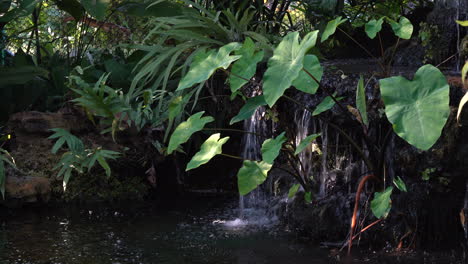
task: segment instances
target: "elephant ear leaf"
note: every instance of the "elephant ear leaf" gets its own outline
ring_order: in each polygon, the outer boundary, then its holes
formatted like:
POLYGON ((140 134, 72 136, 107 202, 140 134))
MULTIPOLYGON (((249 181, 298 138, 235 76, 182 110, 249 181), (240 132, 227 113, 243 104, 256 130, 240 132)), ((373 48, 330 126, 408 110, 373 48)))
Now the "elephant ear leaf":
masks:
POLYGON ((369 22, 365 24, 365 31, 369 38, 374 39, 378 33, 382 30, 382 25, 384 21, 384 19, 383 17, 378 20, 374 19, 370 20, 369 22))
POLYGON ((233 42, 221 47, 218 51, 213 50, 205 51, 201 51, 196 54, 188 72, 181 80, 179 83, 177 90, 183 90, 191 87, 196 84, 203 82, 209 79, 212 74, 219 68, 227 69, 233 62, 241 58, 241 55, 231 55, 229 54, 235 50, 237 50, 241 47, 240 43, 233 42))
POLYGON ((222 146, 228 141, 229 137, 225 137, 220 140, 220 134, 218 133, 209 137, 202 145, 200 149, 192 158, 186 167, 186 171, 197 168, 202 165, 207 163, 215 156, 222 153, 222 146))
POLYGON ((285 131, 273 139, 267 139, 262 145, 261 149, 263 161, 264 161, 270 164, 273 164, 274 160, 278 157, 279 154, 283 144, 287 139, 285 135, 285 131))
POLYGON ((230 124, 231 125, 240 121, 242 121, 251 118, 251 117, 260 106, 262 106, 266 105, 266 103, 263 95, 258 96, 254 97, 248 99, 247 101, 236 116, 231 119, 230 124))
POLYGON ((194 133, 199 131, 203 129, 206 124, 214 121, 214 118, 210 116, 202 117, 204 111, 195 114, 190 117, 185 121, 179 124, 173 133, 170 139, 167 151, 168 154, 171 154, 175 150, 182 144, 188 141, 188 140, 194 133))
POLYGON ((402 39, 410 39, 412 35, 413 31, 413 26, 409 20, 405 17, 402 16, 399 21, 399 22, 389 19, 389 22, 396 36, 397 36, 402 39))
POLYGON ((424 65, 416 72, 412 81, 400 76, 388 78, 380 80, 380 88, 383 101, 385 105, 385 112, 388 119, 393 125, 393 129, 399 136, 412 145, 422 150, 427 150, 433 146, 440 136, 450 113, 449 100, 449 86, 445 77, 437 68, 431 65, 424 65))
POLYGON ((300 153, 310 144, 322 134, 319 133, 317 134, 313 134, 308 136, 302 140, 296 148, 294 155, 298 155, 300 153))
POLYGON ((335 19, 330 21, 329 21, 325 29, 322 34, 321 38, 321 42, 323 42, 327 40, 330 36, 334 34, 338 26, 347 21, 347 19, 342 19, 342 17, 340 16, 335 19))
POLYGON ((240 59, 234 62, 231 71, 232 73, 229 77, 230 88, 233 93, 240 89, 243 86, 253 77, 255 73, 257 68, 257 64, 263 59, 264 55, 264 51, 255 52, 256 50, 255 44, 252 39, 247 37, 243 45, 240 49, 235 52, 236 56, 237 55, 243 56, 240 59))
POLYGON ((267 178, 269 170, 272 168, 272 165, 266 162, 262 161, 261 162, 255 161, 245 160, 242 166, 237 175, 238 181, 238 187, 240 195, 245 195, 252 191, 264 182, 267 178))
POLYGON ((385 191, 381 192, 377 192, 374 194, 374 198, 371 202, 371 209, 375 217, 379 219, 387 216, 391 208, 391 198, 390 198, 393 191, 393 187, 388 187, 385 191))
POLYGON ((319 83, 321 79, 323 74, 323 70, 318 59, 315 55, 306 55, 304 58, 304 69, 300 72, 298 77, 293 81, 292 85, 297 89, 306 93, 315 94, 319 86, 319 83), (315 81, 312 77, 308 75, 311 74, 315 79, 315 81))
POLYGON ((304 66, 304 59, 306 52, 316 44, 316 42, 318 31, 313 31, 306 35, 300 43, 299 40, 299 32, 293 32, 286 35, 274 51, 273 55, 268 62, 268 68, 265 73, 263 79, 263 91, 265 99, 268 105, 272 107, 276 102, 293 83, 293 82, 299 75, 304 66))

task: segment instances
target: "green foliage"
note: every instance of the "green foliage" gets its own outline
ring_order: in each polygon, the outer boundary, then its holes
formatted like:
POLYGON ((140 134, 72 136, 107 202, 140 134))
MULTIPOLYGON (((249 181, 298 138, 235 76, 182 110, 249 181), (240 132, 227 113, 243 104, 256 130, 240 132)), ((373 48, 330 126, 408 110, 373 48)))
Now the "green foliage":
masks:
POLYGON ((244 160, 243 165, 238 172, 237 176, 238 182, 238 186, 240 195, 245 195, 249 193, 255 189, 267 179, 268 173, 271 168, 272 168, 272 164, 262 161, 261 162, 248 160, 244 160))
POLYGON ((389 121, 393 124, 394 131, 402 138, 419 149, 426 150, 433 146, 440 136, 443 128, 448 118, 450 112, 449 103, 449 88, 446 78, 438 69, 431 65, 425 65, 418 69, 412 82, 403 77, 393 77, 380 80, 381 93, 385 106, 385 112, 389 121))
POLYGON ((300 153, 309 145, 322 134, 319 133, 317 134, 313 134, 308 136, 302 140, 296 148, 294 155, 298 155, 300 153))
POLYGON ((397 36, 403 39, 410 39, 412 35, 413 31, 413 26, 409 20, 405 17, 401 16, 398 22, 394 21, 395 20, 388 19, 391 26, 396 36, 397 36))
POLYGON ((251 117, 260 106, 262 106, 266 105, 266 102, 263 95, 259 95, 261 96, 257 96, 250 98, 248 98, 246 102, 242 107, 237 115, 231 119, 230 124, 231 125, 240 121, 242 121, 251 118, 251 117))
MULTIPOLYGON (((331 109, 335 104, 335 102, 331 96, 328 96, 317 106, 312 114, 314 116, 318 115, 322 113, 331 109)), ((335 99, 339 101, 341 100, 345 97, 339 97, 335 99)))
POLYGON ((225 137, 220 140, 220 134, 218 133, 209 137, 201 146, 200 150, 195 154, 187 165, 186 171, 196 168, 208 162, 215 156, 222 153, 222 145, 228 141, 229 137, 225 137))
POLYGON ((293 32, 286 35, 274 51, 273 55, 268 62, 268 68, 263 77, 263 90, 266 102, 271 108, 276 102, 292 84, 294 80, 298 77, 300 72, 304 66, 304 59, 306 52, 314 46, 316 42, 318 31, 313 31, 306 35, 300 43, 299 40, 299 32, 293 32))
POLYGON ((306 192, 304 196, 304 198, 306 202, 307 203, 311 203, 312 201, 312 192, 308 191, 310 192, 306 192))
POLYGON ((424 181, 428 181, 431 178, 432 174, 437 170, 434 168, 426 168, 421 174, 422 178, 424 181))
POLYGON ((362 76, 360 76, 356 92, 356 106, 359 112, 362 121, 367 127, 369 124, 367 113, 366 93, 365 92, 364 80, 362 76))
POLYGON ((32 80, 36 78, 41 78, 39 77, 47 78, 49 73, 46 69, 40 67, 32 66, 21 66, 19 67, 11 67, 3 68, 0 72, 0 88, 9 86, 14 85, 23 85, 32 80))
POLYGON ((182 144, 188 141, 192 134, 199 131, 203 129, 206 124, 214 121, 213 117, 209 116, 203 117, 204 111, 195 114, 191 116, 185 121, 179 124, 173 133, 170 139, 167 151, 167 154, 171 154, 175 150, 182 144))
POLYGON ((393 187, 387 187, 386 191, 381 192, 377 192, 374 194, 374 198, 371 202, 371 209, 375 217, 380 219, 381 218, 385 218, 388 214, 391 208, 391 199, 390 197, 393 191, 393 187))
POLYGON ((196 54, 190 68, 189 72, 183 77, 179 83, 177 90, 181 90, 192 87, 194 85, 208 80, 211 75, 219 68, 227 69, 231 64, 233 62, 237 60, 241 57, 237 55, 231 56, 230 53, 242 47, 239 43, 231 43, 221 47, 218 51, 212 50, 206 51, 201 51, 196 54))
POLYGON ((261 149, 263 161, 272 165, 274 161, 278 156, 281 150, 282 146, 287 139, 285 135, 285 131, 273 139, 266 139, 262 145, 261 149))
POLYGON ((0 148, 0 192, 4 200, 5 198, 5 184, 6 178, 5 167, 5 163, 15 168, 16 166, 13 157, 9 154, 10 153, 2 148, 0 148))
POLYGON ((376 37, 377 33, 381 31, 383 22, 384 22, 384 17, 381 18, 377 20, 375 19, 370 20, 369 22, 365 24, 365 31, 369 38, 373 39, 376 37))
POLYGON ((300 70, 298 77, 293 81, 292 85, 297 89, 306 93, 315 94, 319 86, 319 83, 321 79, 323 74, 323 70, 318 59, 315 55, 305 55, 303 64, 304 68, 301 72, 300 70), (313 77, 309 76, 310 73, 313 77))
POLYGON ((97 162, 105 171, 106 175, 110 178, 111 174, 111 170, 107 160, 114 160, 121 156, 119 152, 109 150, 105 150, 100 147, 89 149, 85 148, 83 142, 78 138, 66 130, 58 128, 51 130, 55 133, 50 136, 49 139, 58 139, 51 150, 54 155, 65 143, 69 151, 68 151, 63 154, 58 164, 54 168, 53 170, 60 169, 57 175, 57 178, 63 177, 63 186, 65 191, 73 171, 82 174, 91 170, 97 162))
POLYGON ((330 36, 334 34, 338 26, 347 21, 347 19, 344 19, 340 16, 335 19, 328 22, 326 27, 322 33, 321 38, 321 42, 323 42, 327 40, 330 36))
POLYGON ((468 27, 468 20, 466 21, 455 20, 457 21, 455 22, 462 26, 467 27, 468 27))
POLYGON ((254 75, 257 69, 257 64, 263 59, 264 55, 263 51, 256 52, 256 48, 254 43, 251 38, 247 37, 243 45, 240 49, 235 52, 236 56, 237 55, 242 57, 233 63, 229 80, 231 92, 235 92, 244 86, 254 75))
POLYGON ((82 5, 90 15, 94 17, 98 20, 104 20, 105 18, 107 9, 110 2, 110 0, 81 0, 82 5))
POLYGON ((299 189, 300 188, 300 184, 295 184, 289 189, 288 193, 288 197, 289 199, 293 198, 299 189))
POLYGON ((405 183, 404 182, 401 178, 402 177, 397 176, 397 177, 393 179, 393 183, 400 191, 407 192, 407 188, 405 183))

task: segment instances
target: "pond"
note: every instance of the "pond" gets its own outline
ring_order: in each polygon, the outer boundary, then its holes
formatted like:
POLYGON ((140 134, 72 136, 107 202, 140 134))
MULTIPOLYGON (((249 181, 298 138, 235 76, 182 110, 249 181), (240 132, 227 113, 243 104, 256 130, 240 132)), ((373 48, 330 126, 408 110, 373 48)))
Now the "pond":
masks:
POLYGON ((157 263, 181 264, 186 263, 236 263, 241 264, 254 263, 258 264, 267 263, 329 263, 328 251, 306 244, 298 242, 293 233, 278 225, 275 220, 265 216, 243 221, 235 218, 239 214, 236 201, 221 201, 217 198, 205 198, 195 201, 186 200, 177 202, 175 206, 161 207, 148 205, 144 207, 123 209, 83 208, 31 208, 22 212, 14 212, 1 222, 0 249, 0 263, 23 264, 101 264, 136 263, 140 264, 157 263))

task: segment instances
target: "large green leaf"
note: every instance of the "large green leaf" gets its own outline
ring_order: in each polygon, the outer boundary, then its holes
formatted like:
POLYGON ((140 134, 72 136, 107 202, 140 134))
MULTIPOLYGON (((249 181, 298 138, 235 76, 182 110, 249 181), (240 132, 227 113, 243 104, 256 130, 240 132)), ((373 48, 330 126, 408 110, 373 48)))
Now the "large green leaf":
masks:
POLYGON ((266 102, 263 95, 259 95, 261 96, 258 96, 247 99, 247 101, 236 116, 231 119, 230 124, 231 125, 237 122, 245 120, 250 118, 255 112, 258 108, 258 107, 266 105, 266 102))
POLYGON ((285 135, 285 131, 273 139, 266 139, 262 145, 261 149, 263 161, 268 162, 266 163, 272 164, 279 154, 283 144, 287 139, 285 135))
POLYGON ((85 13, 85 10, 81 4, 76 0, 54 0, 58 8, 66 12, 72 16, 75 20, 76 21, 80 21, 83 17, 85 13))
POLYGON ((302 140, 296 148, 294 155, 298 155, 300 153, 310 144, 317 138, 322 134, 319 133, 317 134, 313 134, 308 136, 302 140))
POLYGON ((98 20, 104 20, 106 16, 106 12, 108 7, 110 3, 110 0, 81 0, 81 4, 90 15, 94 17, 98 20))
POLYGON ((43 77, 47 79, 49 72, 43 68, 39 67, 31 66, 22 66, 20 67, 11 67, 1 68, 0 73, 0 87, 6 87, 12 85, 22 85, 38 77, 43 77))
MULTIPOLYGON (((316 108, 312 114, 314 116, 321 114, 323 112, 330 110, 335 105, 335 101, 329 96, 327 96, 316 108)), ((335 99, 338 101, 339 101, 343 99, 345 97, 339 97, 335 99)))
POLYGON ((299 32, 293 32, 286 35, 274 51, 273 55, 268 62, 268 68, 264 75, 263 82, 263 90, 266 102, 270 107, 274 105, 277 100, 284 94, 285 90, 289 88, 297 77, 304 66, 304 57, 307 51, 315 45, 317 37, 318 31, 314 31, 307 34, 301 42, 299 42, 299 32))
POLYGON ((399 22, 389 19, 389 22, 396 36, 397 36, 403 39, 410 39, 412 35, 413 31, 413 26, 409 20, 405 17, 402 16, 399 21, 399 22))
POLYGON ((17 18, 27 16, 31 14, 38 3, 42 2, 42 0, 19 0, 17 5, 16 8, 11 9, 2 16, 0 18, 0 23, 8 23, 13 20, 17 18))
POLYGON ((408 80, 400 76, 388 78, 380 80, 380 85, 381 95, 385 105, 385 112, 389 121, 393 124, 393 129, 398 135, 409 143, 422 150, 426 150, 433 146, 440 136, 444 126, 450 113, 449 102, 449 86, 445 77, 437 68, 431 65, 423 65, 415 74, 413 81, 408 80))
POLYGON ((202 117, 205 111, 201 111, 191 116, 185 121, 179 124, 173 133, 170 139, 167 151, 168 154, 170 154, 179 147, 178 146, 188 141, 189 138, 196 132, 202 130, 205 125, 215 120, 212 116, 202 117))
POLYGON ((256 188, 266 180, 268 175, 269 170, 272 168, 272 165, 263 161, 260 162, 256 161, 245 160, 242 167, 238 172, 237 176, 238 180, 238 187, 240 195, 245 195, 247 194, 256 188))
POLYGON ((369 124, 368 120, 367 109, 366 96, 363 76, 361 74, 358 84, 356 94, 356 106, 358 110, 362 120, 363 124, 367 125, 369 124))
POLYGON ((385 191, 381 192, 377 192, 375 193, 374 198, 371 202, 371 209, 375 217, 381 219, 379 218, 385 217, 387 216, 391 208, 391 201, 390 197, 392 193, 393 189, 393 187, 388 187, 385 191))
POLYGON ((335 19, 330 21, 329 21, 327 25, 322 34, 321 38, 321 42, 323 42, 327 40, 330 36, 334 34, 338 26, 343 23, 347 21, 347 19, 342 19, 342 17, 340 16, 335 19))
POLYGON ((303 62, 304 70, 300 71, 298 77, 293 81, 292 85, 297 89, 310 94, 315 94, 319 86, 319 85, 308 73, 315 77, 315 78, 319 83, 323 74, 323 70, 318 59, 315 55, 306 55, 303 62), (305 70, 308 72, 306 74, 305 70))
POLYGON ((373 39, 376 37, 377 33, 381 31, 383 22, 384 22, 384 17, 383 17, 378 20, 374 19, 371 20, 365 24, 365 31, 369 38, 373 39))
POLYGON ((229 80, 231 91, 234 92, 240 89, 244 85, 253 77, 255 73, 257 68, 257 64, 263 59, 264 55, 264 51, 255 52, 256 48, 254 43, 251 38, 247 37, 241 49, 237 50, 234 54, 242 56, 241 58, 233 63, 231 71, 233 73, 229 76, 229 80))
POLYGON ((241 47, 240 43, 233 42, 222 47, 217 51, 213 50, 205 51, 201 51, 196 54, 190 67, 189 71, 182 79, 179 83, 177 90, 182 90, 191 87, 196 84, 200 83, 209 79, 212 74, 219 68, 227 69, 231 64, 233 62, 242 57, 238 55, 231 56, 230 53, 237 50, 241 47))
POLYGON ((225 137, 220 140, 220 134, 218 133, 211 136, 202 144, 201 148, 192 158, 186 167, 186 171, 196 168, 208 162, 215 156, 222 153, 222 145, 228 141, 229 137, 225 137))

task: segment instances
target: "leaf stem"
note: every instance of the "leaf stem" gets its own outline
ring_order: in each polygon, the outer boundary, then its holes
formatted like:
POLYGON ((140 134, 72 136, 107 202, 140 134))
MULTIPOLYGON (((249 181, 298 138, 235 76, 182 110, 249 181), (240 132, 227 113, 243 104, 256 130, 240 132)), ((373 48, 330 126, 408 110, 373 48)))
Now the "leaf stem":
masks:
POLYGON ((201 130, 208 131, 220 131, 235 132, 248 134, 252 134, 255 135, 259 137, 268 138, 267 136, 253 132, 246 131, 244 130, 236 129, 218 128, 205 128, 201 130))

